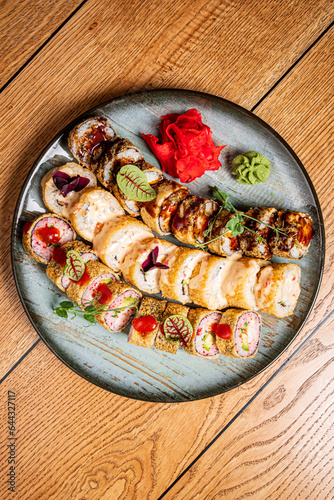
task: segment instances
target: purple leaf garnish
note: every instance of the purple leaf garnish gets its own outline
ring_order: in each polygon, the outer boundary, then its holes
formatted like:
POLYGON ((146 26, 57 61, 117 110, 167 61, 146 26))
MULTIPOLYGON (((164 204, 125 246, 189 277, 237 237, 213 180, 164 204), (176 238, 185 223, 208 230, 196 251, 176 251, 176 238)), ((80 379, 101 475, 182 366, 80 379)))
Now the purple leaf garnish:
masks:
POLYGON ((67 174, 63 172, 59 171, 54 171, 52 174, 52 178, 55 185, 60 190, 60 194, 65 197, 72 191, 78 192, 85 188, 89 184, 90 180, 88 178, 77 175, 76 177, 71 177, 67 174))
POLYGON ((52 174, 52 178, 54 183, 59 190, 66 184, 69 182, 70 182, 71 178, 70 175, 66 174, 65 172, 59 171, 54 171, 52 174))
POLYGON ((146 260, 144 261, 142 265, 142 269, 145 273, 155 268, 162 269, 169 269, 169 266, 163 264, 157 261, 159 251, 159 247, 157 245, 149 254, 146 260))

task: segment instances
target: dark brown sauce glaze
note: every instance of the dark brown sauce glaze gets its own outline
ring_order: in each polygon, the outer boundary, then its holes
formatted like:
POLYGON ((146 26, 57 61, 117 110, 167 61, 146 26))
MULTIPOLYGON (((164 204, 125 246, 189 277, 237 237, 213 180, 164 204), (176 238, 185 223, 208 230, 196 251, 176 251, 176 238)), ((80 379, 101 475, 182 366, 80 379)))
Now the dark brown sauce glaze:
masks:
POLYGON ((159 214, 160 219, 159 223, 162 231, 167 232, 171 232, 173 219, 181 202, 189 195, 189 191, 185 189, 181 189, 175 193, 174 193, 167 198, 163 204, 160 211, 160 216, 159 214))

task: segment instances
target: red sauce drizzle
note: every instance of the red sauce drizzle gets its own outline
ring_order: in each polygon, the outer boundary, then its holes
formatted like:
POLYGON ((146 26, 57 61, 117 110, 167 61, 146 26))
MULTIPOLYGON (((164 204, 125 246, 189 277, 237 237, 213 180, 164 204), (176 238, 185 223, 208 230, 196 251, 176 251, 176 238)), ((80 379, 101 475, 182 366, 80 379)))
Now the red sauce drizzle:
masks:
POLYGON ((25 223, 23 229, 24 234, 27 234, 33 223, 32 221, 29 221, 25 223))
POLYGON ((227 324, 217 324, 214 329, 214 333, 220 338, 228 340, 232 338, 232 331, 231 327, 227 324))
POLYGON ((66 263, 66 253, 63 247, 58 247, 54 249, 54 251, 52 257, 55 262, 61 266, 64 267, 66 263))
POLYGON ((35 232, 36 237, 46 245, 51 244, 56 244, 59 242, 60 238, 60 233, 59 229, 53 226, 51 227, 45 227, 37 228, 35 232))
POLYGON ((104 305, 109 304, 112 298, 112 293, 110 289, 108 287, 106 283, 100 283, 96 289, 93 293, 93 297, 98 296, 99 296, 98 301, 101 305, 104 305))
POLYGON ((89 284, 90 280, 90 276, 87 270, 87 267, 85 267, 85 269, 84 273, 80 279, 81 280, 77 281, 71 280, 80 286, 84 286, 89 284))
POLYGON ((132 320, 132 325, 137 332, 144 338, 150 333, 154 331, 155 330, 157 326, 157 322, 153 315, 146 315, 132 320))

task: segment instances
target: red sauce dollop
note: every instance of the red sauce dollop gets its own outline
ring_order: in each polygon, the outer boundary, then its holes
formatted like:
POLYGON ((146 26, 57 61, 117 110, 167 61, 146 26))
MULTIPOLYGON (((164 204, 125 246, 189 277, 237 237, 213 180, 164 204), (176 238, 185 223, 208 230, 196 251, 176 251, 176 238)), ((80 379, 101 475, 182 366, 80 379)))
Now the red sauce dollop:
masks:
POLYGON ((155 330, 157 326, 157 322, 153 315, 146 315, 148 316, 143 316, 132 320, 132 325, 137 332, 139 333, 145 338, 147 334, 155 330))
POLYGON ((64 267, 66 263, 66 253, 63 247, 56 247, 54 250, 52 257, 55 262, 61 266, 64 267))
POLYGON ((232 331, 231 327, 227 324, 217 324, 214 330, 215 335, 221 338, 228 340, 232 338, 232 331))
POLYGON ((29 221, 25 223, 23 229, 24 234, 27 234, 33 223, 32 221, 29 221))
POLYGON ((99 296, 98 301, 101 305, 104 305, 109 304, 112 298, 112 293, 110 289, 108 287, 106 283, 100 283, 96 289, 93 293, 93 297, 99 296))
POLYGON ((37 228, 35 232, 36 237, 41 241, 47 245, 50 244, 56 244, 59 242, 60 238, 60 233, 59 229, 53 226, 51 227, 45 227, 37 228))
POLYGON ((76 283, 80 286, 84 286, 89 284, 90 280, 90 276, 88 272, 86 266, 85 269, 84 273, 80 279, 79 281, 70 280, 76 283))

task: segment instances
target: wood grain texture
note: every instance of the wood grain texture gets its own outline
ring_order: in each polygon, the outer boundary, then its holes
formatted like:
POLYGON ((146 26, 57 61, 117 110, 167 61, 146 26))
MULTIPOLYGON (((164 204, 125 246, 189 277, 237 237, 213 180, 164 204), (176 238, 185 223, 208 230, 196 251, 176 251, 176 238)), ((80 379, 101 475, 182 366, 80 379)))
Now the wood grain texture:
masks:
POLYGON ((0 264, 3 304, 12 320, 5 323, 0 342, 0 348, 4 355, 0 361, 0 378, 36 340, 37 336, 27 320, 19 303, 10 270, 9 237, 12 215, 19 190, 31 165, 45 145, 66 123, 91 106, 120 94, 142 88, 161 87, 191 88, 223 96, 250 108, 307 48, 330 22, 334 7, 329 0, 276 2, 263 6, 252 0, 243 3, 213 0, 206 2, 202 0, 181 2, 133 1, 129 10, 127 2, 119 1, 112 4, 106 0, 98 3, 89 0, 79 11, 10 85, 2 95, 1 101, 6 127, 0 134, 3 161, 1 168, 1 227, 3 236, 0 264))
POLYGON ((52 0, 34 0, 33 2, 28 0, 2 0, 0 3, 0 87, 2 87, 21 67, 75 9, 82 2, 79 0, 62 0, 55 2, 52 0))
POLYGON ((333 409, 334 405, 333 379, 334 369, 334 350, 333 335, 334 319, 333 315, 313 337, 237 419, 165 496, 165 500, 193 499, 216 499, 225 498, 229 500, 249 498, 281 500, 302 498, 303 500, 332 499, 334 490, 333 463, 334 457, 333 427, 334 423, 333 409))

